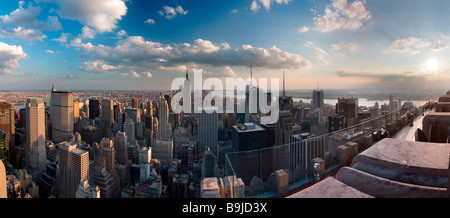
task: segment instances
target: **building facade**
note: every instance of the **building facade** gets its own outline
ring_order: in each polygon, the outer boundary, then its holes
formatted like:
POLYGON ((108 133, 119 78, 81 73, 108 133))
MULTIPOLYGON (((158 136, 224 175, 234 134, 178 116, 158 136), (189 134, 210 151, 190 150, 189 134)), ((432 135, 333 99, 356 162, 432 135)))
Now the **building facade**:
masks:
POLYGON ((38 181, 45 172, 46 168, 46 151, 45 147, 46 143, 45 138, 45 106, 42 98, 28 98, 26 106, 26 135, 25 158, 25 167, 32 176, 34 181, 38 181))
POLYGON ((51 108, 52 130, 52 141, 55 143, 59 143, 64 141, 68 139, 74 130, 74 111, 73 92, 64 92, 52 90, 51 95, 51 108))

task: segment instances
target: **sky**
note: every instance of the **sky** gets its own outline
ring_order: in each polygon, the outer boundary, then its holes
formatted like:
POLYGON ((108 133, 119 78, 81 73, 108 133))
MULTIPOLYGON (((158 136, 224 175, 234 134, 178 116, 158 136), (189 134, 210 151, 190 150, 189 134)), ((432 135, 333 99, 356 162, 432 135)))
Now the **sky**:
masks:
POLYGON ((76 90, 168 90, 174 79, 185 75, 187 68, 192 76, 194 69, 203 70, 203 78, 248 78, 251 64, 254 78, 280 78, 286 71, 286 90, 307 89, 357 89, 364 88, 402 90, 447 89, 450 76, 449 46, 450 40, 450 2, 446 0, 237 0, 230 1, 214 0, 40 0, 17 1, 9 0, 1 2, 0 13, 0 90, 40 90, 51 89, 53 81, 57 89, 76 90))

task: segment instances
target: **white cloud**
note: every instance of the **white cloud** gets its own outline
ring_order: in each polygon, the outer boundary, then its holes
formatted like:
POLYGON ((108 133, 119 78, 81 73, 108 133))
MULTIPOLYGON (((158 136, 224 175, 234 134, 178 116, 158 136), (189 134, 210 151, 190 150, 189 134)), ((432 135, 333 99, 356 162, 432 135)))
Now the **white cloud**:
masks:
POLYGON ((60 37, 58 38, 52 39, 52 41, 56 41, 62 43, 67 43, 68 36, 71 34, 68 33, 62 33, 60 37))
POLYGON ((420 51, 418 49, 429 46, 431 44, 428 40, 421 38, 411 37, 403 39, 397 40, 396 40, 391 44, 390 48, 392 51, 401 52, 411 52, 412 54, 416 54, 420 51))
POLYGON ((91 43, 90 42, 86 43, 82 43, 82 42, 81 38, 77 37, 78 38, 74 38, 70 43, 69 46, 80 48, 87 50, 90 50, 95 48, 95 46, 91 43))
POLYGON ((260 4, 268 11, 270 10, 273 3, 274 2, 278 4, 284 4, 288 5, 291 0, 253 0, 251 5, 250 8, 253 12, 258 12, 261 7, 260 8, 260 4), (259 4, 257 3, 259 2, 259 4))
MULTIPOLYGON (((145 72, 150 71, 171 71, 184 72, 187 66, 207 65, 220 68, 241 66, 248 67, 252 58, 254 67, 260 67, 272 69, 299 69, 301 70, 310 69, 311 65, 310 62, 304 59, 299 55, 283 51, 275 46, 268 48, 260 48, 247 45, 232 49, 230 45, 226 43, 217 44, 207 40, 202 39, 198 39, 191 43, 176 43, 166 44, 158 42, 146 41, 142 36, 130 36, 125 39, 119 40, 115 46, 109 46, 99 45, 92 47, 85 45, 85 52, 80 55, 87 60, 101 60, 106 64, 113 66, 122 66, 122 70, 130 69, 129 70, 145 72)), ((81 40, 70 43, 78 46, 83 49, 81 40)))
POLYGON ((117 28, 117 24, 127 12, 127 7, 123 0, 55 0, 59 7, 56 11, 61 18, 76 20, 83 24, 94 28, 101 33, 106 32, 110 32, 117 28))
POLYGON ((54 54, 55 52, 51 50, 45 50, 45 52, 50 54, 54 54))
POLYGON ((122 37, 127 36, 128 36, 127 32, 125 30, 121 30, 119 31, 118 31, 116 35, 117 35, 117 38, 121 39, 122 37))
POLYGON ((446 38, 442 37, 441 37, 437 39, 433 42, 431 50, 434 51, 438 51, 448 47, 448 40, 446 38))
POLYGON ((238 10, 237 9, 233 9, 232 8, 231 13, 234 14, 238 13, 238 10))
POLYGON ((134 71, 131 71, 131 75, 135 78, 139 78, 142 76, 140 75, 134 71))
POLYGON ((333 44, 332 43, 331 48, 336 51, 344 50, 348 50, 353 52, 359 50, 360 48, 360 47, 357 43, 353 43, 340 41, 341 42, 333 44))
POLYGON ((260 7, 258 3, 257 4, 257 0, 253 0, 253 1, 250 8, 253 12, 255 12, 259 11, 260 7))
POLYGON ((299 28, 296 30, 300 33, 304 33, 309 31, 309 28, 305 26, 299 28))
POLYGON ((120 73, 121 76, 125 77, 129 75, 128 73, 120 73))
POLYGON ((152 74, 149 72, 142 72, 142 74, 148 78, 152 78, 152 74))
POLYGON ((342 29, 353 30, 359 30, 362 26, 362 21, 368 21, 371 17, 371 13, 368 11, 366 9, 363 2, 359 0, 356 0, 351 3, 347 3, 347 0, 332 0, 332 5, 328 5, 325 10, 325 15, 319 16, 313 18, 314 22, 314 30, 321 32, 330 32, 336 30, 342 29))
POLYGON ((38 6, 34 7, 30 2, 26 8, 23 7, 24 3, 23 1, 19 1, 19 8, 15 10, 8 15, 4 15, 0 16, 0 19, 5 26, 11 26, 20 27, 28 29, 32 29, 52 31, 61 30, 62 28, 61 24, 57 16, 48 16, 46 21, 38 20, 37 19, 42 9, 38 6))
POLYGON ((305 45, 303 46, 308 47, 313 49, 315 58, 318 60, 320 65, 329 65, 329 63, 325 58, 326 56, 330 56, 329 55, 327 52, 320 48, 314 45, 314 43, 310 41, 307 42, 303 44, 305 45))
POLYGON ((99 60, 95 61, 84 62, 80 67, 80 69, 82 69, 86 71, 97 73, 102 73, 113 70, 117 69, 118 68, 104 63, 103 61, 99 60))
POLYGON ((222 72, 223 72, 225 78, 226 77, 233 77, 233 78, 237 77, 236 73, 228 66, 226 66, 222 72))
POLYGON ((40 30, 21 28, 23 27, 14 27, 16 28, 11 28, 1 29, 0 32, 0 37, 10 37, 17 41, 20 40, 30 41, 33 40, 39 40, 41 41, 47 37, 47 36, 43 34, 40 30))
POLYGON ((166 15, 165 16, 165 18, 169 20, 173 18, 179 14, 181 15, 185 15, 189 12, 187 11, 186 11, 180 6, 178 6, 175 8, 167 6, 164 6, 162 11, 157 12, 162 16, 166 15))
POLYGON ((91 38, 91 39, 95 38, 96 32, 95 30, 90 28, 86 26, 85 25, 82 29, 82 37, 85 38, 91 38))
POLYGON ((144 23, 153 24, 155 24, 155 21, 152 19, 146 19, 148 20, 144 21, 144 23))
POLYGON ((20 66, 19 65, 18 61, 23 58, 27 58, 27 55, 23 50, 21 46, 11 45, 5 44, 7 43, 0 42, 0 74, 6 74, 15 75, 12 70, 17 68, 20 66))

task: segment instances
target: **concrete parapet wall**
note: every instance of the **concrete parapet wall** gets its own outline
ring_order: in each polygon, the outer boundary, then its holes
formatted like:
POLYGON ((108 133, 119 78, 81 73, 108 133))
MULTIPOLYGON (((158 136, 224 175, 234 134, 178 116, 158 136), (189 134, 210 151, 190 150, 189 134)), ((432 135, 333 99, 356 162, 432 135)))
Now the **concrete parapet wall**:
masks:
POLYGON ((353 168, 347 167, 342 167, 338 172, 336 176, 337 180, 362 192, 374 197, 381 198, 445 198, 447 189, 445 188, 440 188, 430 187, 404 183, 391 180, 387 179, 363 172, 353 168))
POLYGON ((422 125, 422 129, 426 136, 429 141, 431 138, 431 142, 443 143, 447 143, 448 130, 450 121, 450 112, 430 112, 423 118, 422 125), (431 135, 430 132, 430 127, 434 121, 436 122, 431 129, 431 135))
POLYGON ((418 174, 440 176, 447 176, 449 164, 448 160, 450 153, 450 144, 432 143, 405 141, 387 138, 379 142, 355 157, 352 162, 352 166, 359 162, 363 162, 384 168, 392 169, 412 174, 418 174))
POLYGON ((443 188, 447 188, 448 184, 448 180, 447 176, 436 176, 419 174, 415 174, 405 173, 405 172, 387 168, 384 168, 374 165, 363 162, 358 162, 351 166, 358 170, 377 176, 391 180, 401 182, 418 185, 433 187, 443 188))
POLYGON ((373 198, 373 197, 347 185, 331 177, 329 177, 319 182, 308 188, 296 193, 289 196, 286 198, 373 198))

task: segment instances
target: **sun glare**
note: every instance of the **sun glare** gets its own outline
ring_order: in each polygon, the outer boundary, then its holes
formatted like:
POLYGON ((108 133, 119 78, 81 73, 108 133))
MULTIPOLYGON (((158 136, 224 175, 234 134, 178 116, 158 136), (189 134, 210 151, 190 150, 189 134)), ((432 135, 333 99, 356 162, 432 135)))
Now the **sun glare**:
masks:
POLYGON ((429 59, 424 63, 422 65, 422 71, 429 72, 433 72, 437 70, 439 66, 439 62, 435 59, 429 59))

